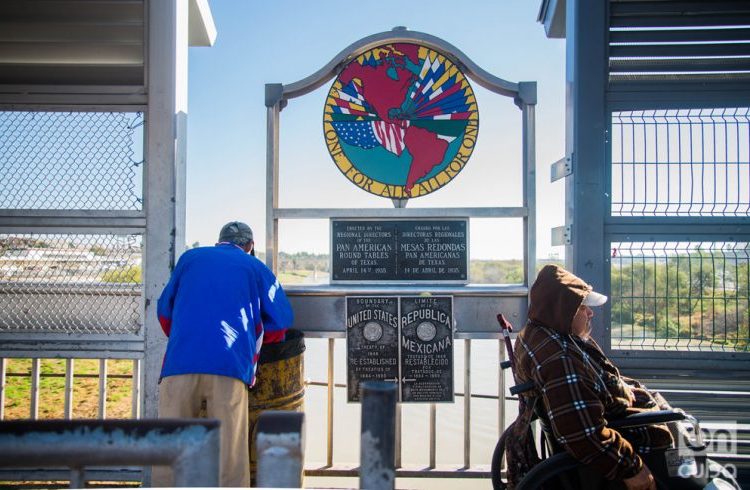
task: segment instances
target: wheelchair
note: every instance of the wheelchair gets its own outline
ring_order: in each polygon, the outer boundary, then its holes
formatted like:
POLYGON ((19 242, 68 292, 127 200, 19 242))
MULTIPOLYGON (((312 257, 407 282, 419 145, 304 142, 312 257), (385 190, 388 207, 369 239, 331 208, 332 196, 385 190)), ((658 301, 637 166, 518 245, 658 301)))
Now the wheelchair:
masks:
MULTIPOLYGON (((538 421, 540 428, 538 462, 529 470, 515 486, 515 490, 553 489, 576 490, 582 488, 580 469, 585 466, 558 444, 546 419, 542 401, 531 395, 535 392, 533 381, 513 385, 509 390, 511 395, 517 397, 520 403, 526 403, 534 409, 532 421, 538 421)), ((671 409, 639 413, 608 422, 607 427, 615 430, 642 427, 655 424, 680 424, 685 423, 692 427, 692 435, 689 439, 686 432, 672 431, 682 437, 682 442, 693 452, 702 465, 700 469, 708 475, 715 475, 719 481, 713 480, 716 487, 741 490, 733 475, 717 462, 705 457, 706 446, 703 441, 699 421, 694 417, 679 409, 671 409)), ((515 421, 508 426, 499 439, 494 450, 491 462, 491 478, 493 490, 505 490, 509 485, 504 470, 507 445, 513 441, 515 421)), ((512 326, 500 313, 498 317, 508 354, 508 360, 501 362, 501 370, 512 369, 513 379, 517 382, 513 359, 513 348, 510 337, 512 326)), ((670 490, 675 487, 670 484, 657 483, 658 490, 670 490)), ((528 439, 533 445, 535 438, 530 424, 527 435, 528 439)))

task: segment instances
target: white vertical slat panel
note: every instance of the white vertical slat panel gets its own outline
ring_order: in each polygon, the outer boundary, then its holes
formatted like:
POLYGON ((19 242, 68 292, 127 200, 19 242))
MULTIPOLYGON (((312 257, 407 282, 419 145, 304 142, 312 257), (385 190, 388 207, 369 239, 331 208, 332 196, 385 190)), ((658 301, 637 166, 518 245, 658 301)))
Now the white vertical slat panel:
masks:
POLYGON ((30 407, 30 418, 34 420, 38 419, 39 407, 39 392, 40 370, 40 359, 36 358, 32 359, 31 372, 30 407))
POLYGON ((106 419, 107 416, 106 411, 107 389, 107 378, 108 374, 107 367, 107 359, 99 359, 99 419, 106 419))
POLYGON ((328 338, 328 363, 327 412, 327 445, 326 460, 329 467, 333 465, 333 415, 334 393, 334 338, 328 338))
POLYGON ((464 466, 470 469, 470 453, 471 443, 470 439, 471 429, 471 339, 464 339, 465 350, 464 361, 464 466))
POLYGON ((73 396, 74 376, 74 371, 75 363, 74 359, 66 359, 65 378, 64 411, 64 418, 68 420, 72 419, 73 396))
POLYGON ((133 359, 132 390, 132 410, 131 414, 133 419, 139 419, 141 414, 141 374, 140 370, 141 364, 141 359, 133 359))

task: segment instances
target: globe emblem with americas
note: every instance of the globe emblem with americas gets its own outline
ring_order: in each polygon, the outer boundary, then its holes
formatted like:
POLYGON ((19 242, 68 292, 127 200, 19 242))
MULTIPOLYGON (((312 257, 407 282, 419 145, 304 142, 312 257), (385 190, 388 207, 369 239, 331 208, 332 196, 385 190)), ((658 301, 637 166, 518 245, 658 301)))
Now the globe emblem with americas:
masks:
POLYGON ((413 43, 393 43, 377 46, 352 59, 341 71, 328 92, 324 110, 324 131, 327 147, 337 167, 352 182, 369 193, 395 199, 406 199, 426 195, 444 186, 464 168, 474 148, 478 132, 478 110, 474 93, 467 79, 448 57, 428 47, 413 43))

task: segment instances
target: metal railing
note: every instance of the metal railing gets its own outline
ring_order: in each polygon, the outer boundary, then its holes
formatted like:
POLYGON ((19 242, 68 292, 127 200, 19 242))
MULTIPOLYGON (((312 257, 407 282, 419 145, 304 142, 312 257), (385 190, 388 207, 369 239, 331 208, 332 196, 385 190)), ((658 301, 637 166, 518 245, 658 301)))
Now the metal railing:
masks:
MULTIPOLYGON (((490 440, 502 433, 511 410, 506 410, 505 397, 497 394, 507 394, 505 378, 498 375, 500 362, 506 358, 502 341, 492 339, 466 338, 462 349, 456 354, 456 402, 449 404, 424 404, 408 406, 409 411, 418 410, 427 423, 428 442, 423 452, 411 449, 407 455, 403 448, 405 439, 411 439, 412 427, 402 425, 404 405, 400 405, 397 412, 396 455, 396 474, 400 477, 433 477, 484 478, 489 476, 489 459, 491 455, 491 445, 486 452, 472 439, 477 437, 477 418, 480 418, 481 436, 487 438, 486 425, 492 425, 490 440), (472 393, 472 374, 486 380, 497 375, 497 392, 487 390, 488 382, 481 389, 486 393, 472 393), (478 365, 471 359, 479 341, 484 355, 493 354, 489 364, 478 365), (446 436, 441 427, 450 426, 452 438, 461 449, 446 448, 444 443, 438 444, 439 437, 446 436), (496 403, 497 419, 487 413, 478 413, 475 405, 479 399, 484 404, 496 403), (406 459, 423 459, 427 464, 405 464, 406 459), (477 450, 482 451, 479 457, 483 462, 476 464, 477 450)), ((307 437, 306 476, 358 476, 357 454, 334 444, 334 434, 344 433, 360 422, 357 417, 343 417, 337 410, 346 399, 346 385, 335 380, 340 373, 338 368, 346 365, 338 348, 345 344, 345 339, 314 333, 307 343, 322 342, 324 354, 324 379, 308 379, 305 384, 307 388, 305 410, 311 420, 323 420, 319 427, 320 437, 307 437), (313 390, 324 389, 325 404, 312 403, 313 390), (314 454, 323 454, 323 460, 315 459, 314 454)), ((103 419, 111 416, 112 405, 106 403, 108 393, 107 387, 111 380, 138 380, 141 360, 132 360, 132 373, 114 374, 108 371, 108 360, 98 359, 99 369, 98 373, 78 374, 73 372, 80 360, 65 359, 65 373, 42 373, 41 367, 44 360, 32 359, 27 369, 8 371, 9 359, 0 359, 0 378, 3 387, 0 391, 0 407, 5 408, 8 402, 8 380, 29 379, 28 403, 30 408, 27 414, 16 414, 13 418, 38 419, 48 417, 40 407, 40 401, 45 399, 42 379, 52 380, 65 377, 64 411, 52 416, 69 419, 80 418, 72 410, 75 405, 74 388, 83 380, 97 381, 98 386, 96 418, 103 419)), ((132 405, 131 418, 139 418, 140 386, 136 383, 130 394, 132 405)), ((305 364, 310 366, 322 360, 311 357, 315 353, 309 348, 305 364)), ((2 417, 9 419, 7 410, 2 417)), ((488 412, 490 405, 482 405, 488 412)))
MULTIPOLYGON (((455 403, 439 404, 398 405, 397 412, 395 477, 446 478, 488 478, 491 451, 497 438, 514 416, 515 404, 506 389, 513 383, 496 374, 500 371, 499 363, 506 359, 502 340, 492 339, 469 338, 457 341, 455 365, 457 382, 455 403), (413 445, 414 438, 423 439, 424 444, 413 445), (496 380, 496 391, 487 388, 496 380)), ((313 378, 306 381, 305 412, 309 434, 305 443, 305 475, 312 477, 356 477, 360 474, 358 452, 351 447, 359 420, 359 406, 346 406, 346 384, 336 379, 342 375, 339 368, 346 365, 341 347, 345 344, 345 338, 315 335, 308 340, 305 365, 309 366, 313 378)), ((698 415, 712 420, 716 410, 723 414, 729 407, 723 398, 735 396, 737 404, 733 420, 741 420, 746 411, 741 402, 747 395, 736 395, 731 386, 714 386, 699 392, 679 390, 674 393, 668 389, 663 392, 678 406, 696 411, 698 415), (708 411, 699 408, 708 403, 713 408, 708 411)), ((71 376, 66 371, 66 394, 65 407, 66 416, 76 416, 69 410, 75 400, 70 389, 74 380, 81 378, 97 382, 99 390, 97 417, 102 418, 112 415, 102 403, 106 396, 106 383, 102 382, 101 373, 108 374, 107 379, 117 376, 109 372, 71 376)), ((140 479, 140 471, 106 473, 92 470, 87 473, 90 480, 106 478, 110 481, 140 479)), ((7 372, 8 359, 0 360, 0 374, 5 373, 4 380, 20 377, 7 372)), ((659 377, 645 380, 648 385, 664 390, 659 377)), ((38 367, 35 374, 25 371, 17 375, 45 378, 38 367)), ((20 479, 39 479, 39 475, 19 472, 20 479)), ((138 379, 139 362, 133 363, 134 379, 138 379)), ((37 397, 45 388, 37 382, 37 397)), ((1 474, 5 478, 12 479, 5 469, 1 474)), ((72 368, 78 360, 70 360, 67 364, 72 368)), ((64 375, 56 373, 51 378, 64 375)), ((133 393, 133 401, 139 396, 133 393)))
MULTIPOLYGON (((465 338, 461 356, 457 356, 455 379, 463 380, 457 387, 455 402, 447 404, 398 405, 396 413, 396 440, 395 457, 396 477, 457 478, 489 478, 489 462, 494 444, 506 426, 506 422, 514 413, 512 407, 506 407, 506 379, 500 375, 499 363, 506 359, 502 340, 473 338, 465 338), (409 448, 410 453, 406 454, 405 441, 411 433, 423 435, 424 427, 403 424, 405 410, 420 412, 417 418, 426 420, 426 446, 409 448), (489 378, 497 377, 496 393, 472 393, 472 373, 485 381, 489 378), (482 342, 485 355, 490 350, 498 352, 488 365, 477 366, 471 359, 476 342, 482 342), (493 421, 487 412, 478 413, 474 403, 478 400, 491 403, 496 402, 497 418, 493 421), (476 463, 477 436, 490 440, 485 457, 481 463, 476 463), (406 463, 407 459, 414 461, 418 459, 426 463, 406 463), (438 445, 438 433, 444 442, 438 445), (445 436, 450 436, 451 442, 445 443, 445 436), (492 430, 486 431, 488 425, 492 426, 492 430), (449 434, 439 428, 450 430, 449 434), (442 413, 438 418, 438 407, 442 413)), ((335 434, 350 433, 358 421, 346 414, 337 413, 336 409, 347 412, 348 408, 337 403, 346 400, 346 384, 336 382, 337 366, 345 366, 345 359, 340 359, 342 352, 336 348, 338 339, 343 345, 344 339, 316 334, 325 344, 327 381, 306 381, 307 390, 324 388, 325 406, 311 406, 306 402, 306 412, 310 421, 308 432, 315 431, 315 420, 322 420, 326 430, 318 429, 323 437, 317 442, 315 437, 309 437, 305 475, 310 476, 358 476, 358 470, 355 449, 347 446, 350 441, 343 441, 346 447, 340 448, 335 445, 335 434), (314 461, 315 453, 323 455, 323 461, 314 461), (316 418, 315 410, 324 411, 324 416, 316 418), (314 446, 325 446, 325 451, 316 451, 314 446)))
MULTIPOLYGON (((127 395, 130 399, 130 413, 119 413, 117 418, 129 418, 138 419, 141 415, 141 359, 119 360, 132 365, 122 374, 109 374, 108 361, 115 361, 102 358, 94 360, 98 365, 97 374, 76 372, 76 365, 85 362, 92 363, 91 359, 64 359, 64 369, 60 372, 62 366, 50 366, 52 362, 63 362, 37 358, 27 359, 16 359, 0 358, 0 420, 10 419, 6 410, 9 400, 7 393, 12 386, 16 393, 26 391, 24 378, 28 378, 28 398, 24 399, 16 394, 13 401, 17 403, 28 401, 29 410, 27 415, 18 412, 11 418, 36 420, 42 418, 56 418, 70 420, 77 418, 89 418, 108 419, 108 401, 111 383, 130 380, 130 389, 127 395), (79 384, 84 380, 97 381, 98 389, 96 393, 97 407, 96 413, 90 413, 84 416, 74 416, 74 407, 76 403, 75 393, 77 379, 79 384), (63 404, 48 407, 44 410, 48 415, 40 417, 40 400, 43 393, 42 380, 46 379, 51 382, 64 377, 63 404), (7 370, 11 361, 16 361, 12 370, 7 370), (47 363, 43 372, 42 362, 47 363), (9 379, 15 380, 9 384, 9 379), (20 363, 24 366, 19 368, 20 363)), ((61 387, 46 386, 51 389, 59 391, 61 387)), ((90 394, 94 390, 88 390, 90 394)))
POLYGON ((114 465, 170 465, 174 471, 174 484, 178 487, 217 487, 219 482, 219 452, 220 444, 219 423, 215 420, 170 420, 120 421, 42 421, 0 422, 0 468, 18 468, 56 466, 67 466, 70 470, 70 488, 85 488, 87 479, 86 468, 114 465))

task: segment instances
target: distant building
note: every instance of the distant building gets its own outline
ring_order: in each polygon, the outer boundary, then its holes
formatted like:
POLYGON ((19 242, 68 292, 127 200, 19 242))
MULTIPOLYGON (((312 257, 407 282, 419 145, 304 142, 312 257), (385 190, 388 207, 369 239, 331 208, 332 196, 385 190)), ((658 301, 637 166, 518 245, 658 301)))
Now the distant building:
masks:
POLYGON ((34 249, 13 249, 7 250, 0 257, 0 277, 6 280, 11 279, 36 280, 45 281, 61 275, 85 281, 97 282, 101 280, 101 274, 108 270, 121 267, 140 265, 141 259, 141 252, 126 254, 120 253, 109 255, 99 255, 87 249, 67 248, 36 248, 34 249))

